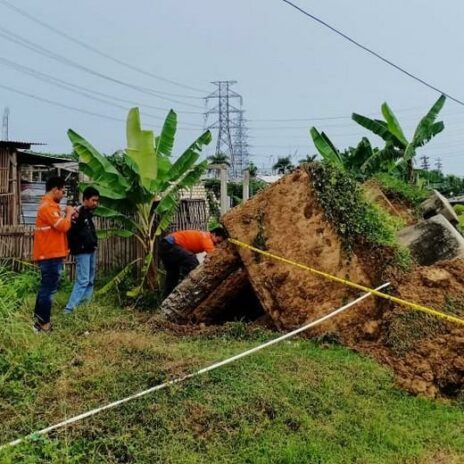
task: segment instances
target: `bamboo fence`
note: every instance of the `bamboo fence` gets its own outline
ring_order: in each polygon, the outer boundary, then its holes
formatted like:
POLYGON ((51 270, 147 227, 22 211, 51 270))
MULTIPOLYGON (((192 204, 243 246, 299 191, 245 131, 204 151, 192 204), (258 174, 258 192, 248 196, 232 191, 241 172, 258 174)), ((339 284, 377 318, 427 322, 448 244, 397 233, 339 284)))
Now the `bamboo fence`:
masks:
MULTIPOLYGON (((128 238, 114 237, 100 239, 97 250, 97 271, 102 274, 115 272, 135 260, 144 256, 141 244, 133 237, 128 238)), ((0 259, 12 260, 17 263, 32 261, 32 254, 34 226, 26 225, 0 225, 0 259)), ((190 199, 181 201, 181 203, 168 231, 190 229, 207 230, 207 223, 206 202, 202 200, 190 199)), ((119 226, 111 220, 103 218, 94 218, 97 230, 114 229, 119 226)), ((65 260, 65 268, 72 278, 74 274, 74 263, 71 256, 65 260)), ((138 263, 139 269, 142 264, 141 259, 138 263)))

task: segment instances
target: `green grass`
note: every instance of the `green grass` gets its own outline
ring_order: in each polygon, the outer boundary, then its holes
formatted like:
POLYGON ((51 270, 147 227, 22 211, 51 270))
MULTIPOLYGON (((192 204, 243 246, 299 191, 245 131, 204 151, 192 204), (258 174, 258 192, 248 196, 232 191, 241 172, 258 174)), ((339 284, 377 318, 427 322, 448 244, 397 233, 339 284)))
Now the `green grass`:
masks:
MULTIPOLYGON (((303 339, 294 339, 263 351, 225 367, 86 419, 68 428, 0 452, 0 463, 382 463, 464 463, 464 403, 439 401, 409 396, 395 388, 391 373, 371 360, 338 346, 321 346, 303 339)), ((0 436, 3 443, 71 416, 115 400, 238 353, 271 338, 277 334, 234 322, 216 331, 187 336, 160 330, 158 325, 147 322, 147 315, 118 308, 103 302, 82 308, 70 317, 60 314, 66 295, 60 292, 55 307, 55 331, 47 336, 34 335, 28 324, 34 295, 26 296, 21 306, 4 321, 2 335, 10 331, 20 336, 10 337, 0 352, 0 436)))

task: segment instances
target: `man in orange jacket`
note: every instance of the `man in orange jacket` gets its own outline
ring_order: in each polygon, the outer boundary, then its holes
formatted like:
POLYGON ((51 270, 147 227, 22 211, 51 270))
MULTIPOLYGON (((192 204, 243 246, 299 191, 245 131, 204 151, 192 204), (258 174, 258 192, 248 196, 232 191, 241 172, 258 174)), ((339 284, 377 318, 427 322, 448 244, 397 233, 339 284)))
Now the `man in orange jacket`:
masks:
POLYGON ((35 322, 33 330, 47 332, 51 330, 50 318, 52 302, 52 296, 58 288, 60 276, 63 267, 64 259, 68 253, 67 238, 66 234, 71 226, 71 219, 76 209, 71 206, 66 206, 66 216, 62 214, 59 204, 65 193, 65 181, 58 177, 51 177, 46 183, 46 193, 42 199, 38 209, 35 227, 33 250, 33 260, 37 261, 41 274, 40 287, 37 296, 34 313, 35 322))
POLYGON ((222 227, 218 227, 209 232, 194 230, 177 231, 170 234, 161 240, 159 249, 160 257, 164 265, 166 271, 165 296, 168 296, 176 286, 181 278, 185 278, 199 263, 195 254, 205 252, 209 253, 214 250, 215 246, 223 241, 226 237, 226 232, 222 227))

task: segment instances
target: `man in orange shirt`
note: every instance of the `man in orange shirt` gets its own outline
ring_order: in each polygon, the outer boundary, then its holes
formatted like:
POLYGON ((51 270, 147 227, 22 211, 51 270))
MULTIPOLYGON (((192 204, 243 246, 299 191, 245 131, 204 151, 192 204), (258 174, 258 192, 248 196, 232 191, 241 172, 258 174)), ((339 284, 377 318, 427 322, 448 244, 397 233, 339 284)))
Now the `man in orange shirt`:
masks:
POLYGON ((215 246, 223 241, 226 237, 226 232, 222 227, 218 227, 209 232, 194 230, 189 230, 174 232, 162 239, 160 245, 159 252, 166 271, 165 296, 168 296, 176 286, 181 278, 185 278, 199 263, 195 254, 205 252, 209 253, 214 250, 215 246))
POLYGON ((58 177, 51 177, 46 183, 46 192, 39 206, 37 214, 33 248, 33 260, 37 261, 41 274, 40 287, 37 296, 34 313, 35 322, 33 330, 47 332, 51 330, 50 318, 52 302, 52 296, 58 288, 60 276, 63 267, 64 259, 68 253, 66 232, 71 228, 71 218, 75 212, 75 208, 67 205, 65 217, 61 212, 59 204, 65 193, 65 181, 58 177))

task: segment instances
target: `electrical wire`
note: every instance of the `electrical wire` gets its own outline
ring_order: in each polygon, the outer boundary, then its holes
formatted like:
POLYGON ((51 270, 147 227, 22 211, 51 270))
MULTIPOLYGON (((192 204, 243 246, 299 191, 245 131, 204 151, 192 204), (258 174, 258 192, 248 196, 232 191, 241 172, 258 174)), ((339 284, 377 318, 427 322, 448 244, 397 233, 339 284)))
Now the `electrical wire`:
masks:
POLYGON ((34 52, 54 60, 60 63, 80 70, 92 75, 100 78, 140 92, 146 94, 168 101, 195 108, 203 109, 202 107, 165 96, 160 92, 145 87, 134 85, 132 84, 102 73, 80 64, 62 55, 53 52, 18 35, 0 26, 0 36, 6 40, 28 49, 34 52))
POLYGON ((371 49, 355 40, 328 23, 298 6, 289 0, 280 0, 287 4, 306 16, 332 31, 351 43, 377 58, 392 67, 409 77, 429 88, 439 93, 444 95, 451 100, 463 106, 464 106, 464 101, 461 100, 453 96, 447 92, 431 84, 388 59, 371 49))
MULTIPOLYGON (((0 83, 0 87, 8 91, 42 102, 55 106, 84 114, 93 116, 112 121, 121 122, 125 123, 127 121, 125 119, 119 118, 88 110, 69 105, 32 94, 0 83)), ((188 128, 181 127, 180 129, 183 131, 197 131, 200 129, 187 127, 188 128)))
MULTIPOLYGON (((0 56, 0 62, 13 69, 24 74, 29 75, 37 79, 57 87, 62 88, 68 91, 85 97, 93 101, 97 101, 120 109, 127 110, 127 106, 116 103, 112 100, 117 100, 135 106, 145 107, 145 105, 103 93, 94 91, 82 86, 76 85, 50 75, 37 71, 32 68, 27 67, 11 61, 0 56), (103 96, 105 98, 101 98, 99 95, 103 96), (96 94, 97 96, 91 95, 96 94)), ((164 121, 163 117, 144 112, 141 112, 143 116, 158 120, 164 121)), ((183 123, 187 126, 198 128, 202 128, 202 125, 195 124, 183 123)), ((157 107, 153 107, 167 112, 168 109, 157 107)))
POLYGON ((110 60, 136 72, 171 84, 180 87, 205 94, 206 90, 199 89, 158 75, 126 62, 100 50, 95 47, 84 42, 59 29, 52 25, 41 20, 6 0, 0 0, 0 3, 26 18, 64 38, 84 48, 110 60))

